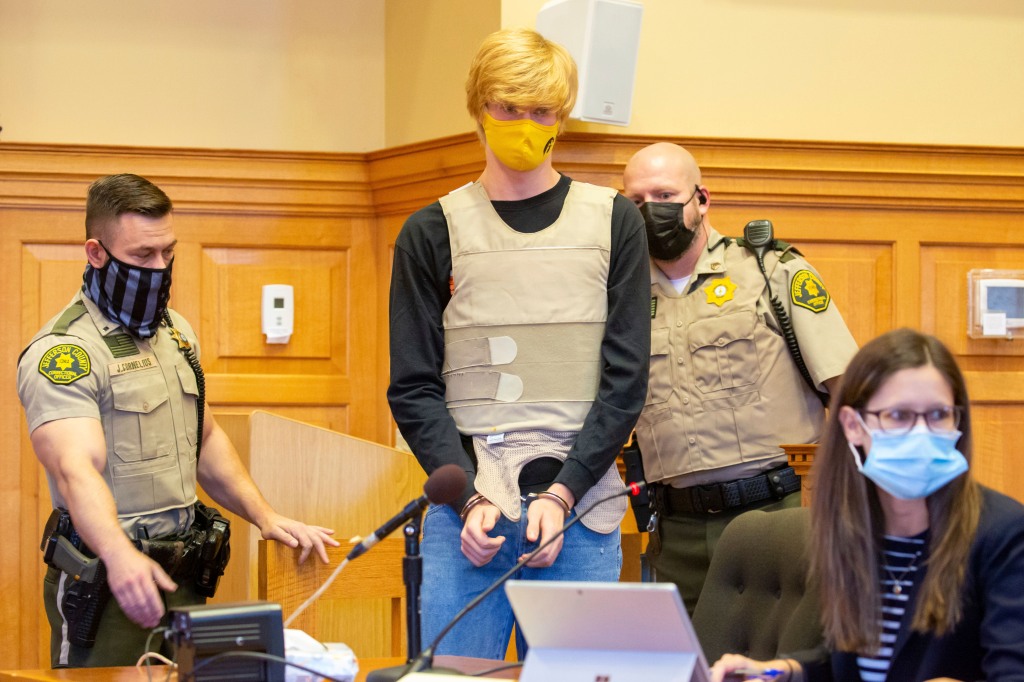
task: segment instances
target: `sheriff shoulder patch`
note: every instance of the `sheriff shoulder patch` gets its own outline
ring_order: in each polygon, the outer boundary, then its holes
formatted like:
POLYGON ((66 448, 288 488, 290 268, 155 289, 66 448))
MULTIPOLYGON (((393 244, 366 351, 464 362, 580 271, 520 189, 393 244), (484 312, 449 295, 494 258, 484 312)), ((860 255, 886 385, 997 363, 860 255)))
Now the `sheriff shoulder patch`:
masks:
POLYGON ((62 344, 53 347, 44 354, 40 360, 38 368, 40 373, 54 384, 65 385, 69 384, 91 373, 91 361, 86 351, 78 345, 70 344, 62 344))
POLYGON ((792 279, 791 288, 791 299, 793 304, 818 313, 825 311, 830 303, 830 295, 819 278, 812 271, 804 269, 797 272, 792 279))

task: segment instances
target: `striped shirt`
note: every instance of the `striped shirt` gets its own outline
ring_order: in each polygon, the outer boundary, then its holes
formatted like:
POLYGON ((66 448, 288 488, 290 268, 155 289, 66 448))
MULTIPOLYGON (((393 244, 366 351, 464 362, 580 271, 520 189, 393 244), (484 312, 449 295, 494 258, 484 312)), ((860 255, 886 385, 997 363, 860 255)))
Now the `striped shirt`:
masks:
POLYGON ((909 620, 904 622, 910 594, 918 579, 921 556, 926 547, 927 531, 910 538, 885 535, 879 575, 882 600, 880 619, 882 629, 878 651, 872 656, 858 656, 857 661, 862 682, 885 682, 891 662, 894 644, 900 631, 910 626, 909 620))

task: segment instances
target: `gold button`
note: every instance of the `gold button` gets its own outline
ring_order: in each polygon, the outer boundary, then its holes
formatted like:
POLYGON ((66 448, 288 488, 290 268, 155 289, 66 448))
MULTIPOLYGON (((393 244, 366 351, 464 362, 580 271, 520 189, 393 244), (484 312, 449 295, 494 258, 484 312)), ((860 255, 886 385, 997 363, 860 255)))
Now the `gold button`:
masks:
POLYGON ((718 271, 722 269, 722 264, 719 262, 712 262, 710 265, 710 269, 717 272, 718 271))

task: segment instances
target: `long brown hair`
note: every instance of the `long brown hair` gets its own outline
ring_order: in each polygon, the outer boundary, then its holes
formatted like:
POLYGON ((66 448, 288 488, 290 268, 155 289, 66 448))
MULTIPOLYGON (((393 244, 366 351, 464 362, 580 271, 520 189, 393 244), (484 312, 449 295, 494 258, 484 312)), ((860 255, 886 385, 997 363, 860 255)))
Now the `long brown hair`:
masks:
MULTIPOLYGON (((884 529, 884 520, 875 484, 858 471, 837 413, 843 405, 862 410, 886 380, 900 370, 932 365, 945 377, 962 412, 959 428, 963 434, 956 447, 971 462, 972 437, 969 402, 964 379, 951 353, 938 339, 907 328, 888 332, 865 345, 851 361, 831 402, 825 434, 813 468, 811 573, 820 586, 823 624, 828 645, 835 650, 871 653, 879 647, 881 598, 878 574, 879 555, 884 529)), ((919 589, 911 628, 940 635, 949 631, 962 616, 962 590, 970 547, 977 527, 981 501, 980 490, 968 471, 927 498, 930 534, 930 549, 926 575, 919 589)))

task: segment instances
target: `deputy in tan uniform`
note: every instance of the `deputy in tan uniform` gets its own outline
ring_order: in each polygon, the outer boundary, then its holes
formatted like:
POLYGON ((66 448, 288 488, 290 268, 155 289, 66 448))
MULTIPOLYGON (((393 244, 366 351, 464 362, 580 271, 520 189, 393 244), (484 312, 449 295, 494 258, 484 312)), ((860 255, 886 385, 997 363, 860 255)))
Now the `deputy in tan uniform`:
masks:
POLYGON ((819 392, 832 390, 857 347, 819 274, 795 249, 781 242, 763 256, 772 294, 779 300, 795 334, 810 381, 804 379, 786 343, 778 315, 773 312, 765 279, 753 250, 716 232, 707 217, 711 199, 693 155, 677 145, 658 142, 639 151, 627 164, 624 175, 625 193, 644 214, 651 257, 651 300, 652 340, 648 396, 636 430, 646 480, 651 484, 652 512, 648 553, 657 580, 676 583, 691 614, 701 589, 714 548, 723 529, 737 514, 750 510, 800 506, 799 482, 779 444, 817 442, 825 414, 819 392))
POLYGON ((168 308, 175 243, 170 200, 158 187, 138 176, 125 174, 100 178, 90 187, 87 200, 84 285, 64 310, 46 324, 25 349, 18 364, 18 388, 35 452, 45 468, 55 510, 43 544, 49 566, 44 583, 44 600, 51 629, 51 662, 54 667, 132 665, 144 651, 149 631, 160 623, 168 606, 201 603, 217 584, 194 544, 201 526, 204 540, 216 541, 226 562, 226 520, 197 502, 197 482, 221 505, 257 526, 263 537, 301 548, 302 561, 314 550, 327 563, 326 544, 337 545, 329 530, 277 515, 262 497, 227 437, 205 405, 197 336, 186 321, 168 308), (99 557, 102 569, 76 580, 68 566, 82 558, 99 557), (82 629, 92 602, 102 605, 100 612, 96 631, 82 629), (102 584, 104 570, 109 593, 89 586, 102 584))

